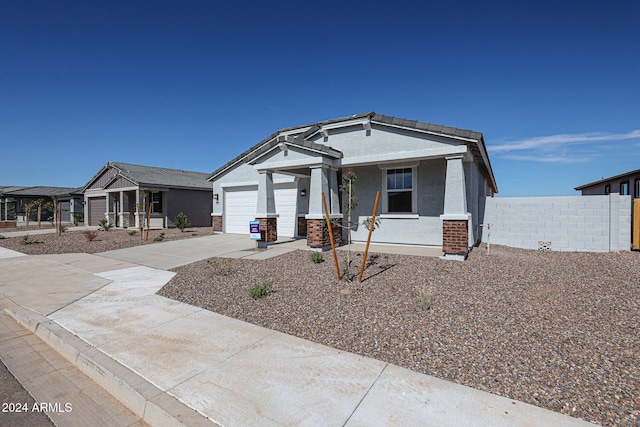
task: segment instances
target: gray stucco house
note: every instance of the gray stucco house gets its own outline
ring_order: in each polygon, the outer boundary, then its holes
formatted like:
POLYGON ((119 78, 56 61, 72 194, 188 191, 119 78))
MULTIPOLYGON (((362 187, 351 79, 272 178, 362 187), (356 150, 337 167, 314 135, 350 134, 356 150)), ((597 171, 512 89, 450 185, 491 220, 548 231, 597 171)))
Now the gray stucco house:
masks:
MULTIPOLYGON (((372 241, 379 243, 421 245, 440 247, 448 258, 464 258, 472 246, 479 241, 485 197, 491 196, 498 191, 487 153, 482 133, 423 122, 381 115, 371 112, 362 114, 279 130, 213 172, 209 178, 213 185, 213 223, 215 231, 249 234, 249 220, 259 219, 267 241, 273 241, 279 236, 306 237, 309 247, 319 250, 328 247, 329 237, 324 223, 321 193, 325 193, 332 218, 343 218, 341 195, 339 189, 344 171, 349 170, 356 174, 356 193, 358 204, 351 221, 361 223, 371 215, 377 190, 382 193, 378 213, 382 224, 373 234, 372 241)), ((352 234, 352 241, 366 241, 368 230, 360 225, 352 234)))
POLYGON ((160 228, 172 227, 174 218, 178 213, 184 212, 192 226, 211 226, 211 184, 207 180, 210 175, 206 173, 137 165, 117 162, 109 162, 82 188, 85 203, 84 210, 87 225, 99 225, 101 219, 108 218, 111 223, 120 228, 138 227, 141 214, 147 216, 146 207, 138 213, 138 203, 143 202, 145 191, 147 196, 145 206, 152 206, 150 223, 151 227, 160 228))
MULTIPOLYGON (((41 200, 45 203, 51 203, 54 197, 61 203, 62 211, 62 222, 68 223, 73 222, 75 213, 80 214, 79 221, 83 221, 82 214, 83 210, 82 195, 79 188, 44 186, 0 186, 0 221, 13 221, 17 224, 23 225, 26 221, 26 210, 25 206, 34 201, 41 200)), ((41 220, 46 221, 53 217, 54 213, 45 208, 41 212, 41 220)), ((37 221, 37 211, 35 208, 31 213, 29 221, 37 221)))

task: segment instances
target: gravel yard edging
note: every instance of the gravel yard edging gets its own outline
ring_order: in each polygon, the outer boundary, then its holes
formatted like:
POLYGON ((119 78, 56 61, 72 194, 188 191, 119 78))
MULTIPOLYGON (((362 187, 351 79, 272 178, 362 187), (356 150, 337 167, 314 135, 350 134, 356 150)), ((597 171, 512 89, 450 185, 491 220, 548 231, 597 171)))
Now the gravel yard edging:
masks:
MULTIPOLYGON (((475 248, 466 262, 454 262, 431 258, 371 253, 362 284, 339 282, 335 279, 335 267, 331 259, 315 265, 307 251, 297 251, 264 261, 210 259, 174 269, 178 273, 158 294, 225 315, 333 347, 397 365, 607 426, 637 426, 640 421, 640 345, 638 337, 640 319, 638 253, 579 253, 532 251, 492 245, 490 254, 483 247, 475 248), (272 292, 266 297, 253 300, 249 295, 250 288, 267 280, 273 280, 272 292)), ((351 269, 356 274, 363 254, 354 255, 351 269)))

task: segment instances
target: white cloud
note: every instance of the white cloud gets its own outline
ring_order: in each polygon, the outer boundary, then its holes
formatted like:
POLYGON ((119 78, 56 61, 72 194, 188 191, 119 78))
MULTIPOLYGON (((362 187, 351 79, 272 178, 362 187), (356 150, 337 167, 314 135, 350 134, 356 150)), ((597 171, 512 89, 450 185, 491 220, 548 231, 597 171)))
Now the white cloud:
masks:
POLYGON ((510 160, 527 161, 531 161, 547 163, 577 163, 586 162, 591 160, 596 156, 588 155, 571 155, 559 154, 557 155, 506 155, 503 157, 510 160))
POLYGON ((497 145, 489 146, 490 152, 506 152, 524 150, 535 150, 554 151, 568 145, 586 144, 635 139, 640 139, 640 130, 635 130, 630 132, 621 134, 605 133, 562 134, 530 138, 497 145))

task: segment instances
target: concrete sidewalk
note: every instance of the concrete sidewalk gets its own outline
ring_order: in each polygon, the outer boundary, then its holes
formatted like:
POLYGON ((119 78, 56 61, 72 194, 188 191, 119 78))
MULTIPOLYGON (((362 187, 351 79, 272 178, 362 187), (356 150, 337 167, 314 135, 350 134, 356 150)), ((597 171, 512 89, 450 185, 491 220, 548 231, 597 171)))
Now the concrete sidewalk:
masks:
MULTIPOLYGON (((76 366, 128 406, 131 411, 152 425, 320 425, 549 426, 578 426, 591 424, 553 412, 418 373, 383 362, 338 350, 230 318, 192 306, 164 298, 155 294, 175 273, 144 265, 166 256, 156 251, 145 256, 128 253, 143 266, 104 256, 80 254, 0 258, 0 291, 12 304, 6 311, 72 362, 76 366)), ((194 256, 217 249, 205 239, 194 256)), ((220 238, 227 245, 224 254, 244 250, 220 238)))

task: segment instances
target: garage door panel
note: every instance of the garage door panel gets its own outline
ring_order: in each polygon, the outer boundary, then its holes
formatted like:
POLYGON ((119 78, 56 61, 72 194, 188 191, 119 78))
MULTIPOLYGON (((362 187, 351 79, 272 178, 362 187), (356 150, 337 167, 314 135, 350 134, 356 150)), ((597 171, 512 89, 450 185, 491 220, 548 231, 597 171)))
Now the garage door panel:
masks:
POLYGON ((101 220, 105 218, 106 208, 106 197, 94 197, 88 199, 89 221, 89 225, 94 226, 99 225, 101 220))
POLYGON ((249 221, 254 220, 257 206, 257 189, 245 189, 243 190, 225 190, 225 198, 224 202, 225 210, 224 218, 225 224, 225 233, 249 234, 249 221))
MULTIPOLYGON (((225 211, 223 216, 225 224, 224 233, 249 234, 249 222, 255 219, 257 204, 257 187, 246 188, 240 189, 226 189, 224 193, 224 201, 225 211)), ((295 227, 297 219, 297 186, 293 184, 276 185, 274 189, 274 193, 276 212, 279 216, 277 220, 278 226, 278 235, 284 237, 293 237, 295 233, 295 227)))

